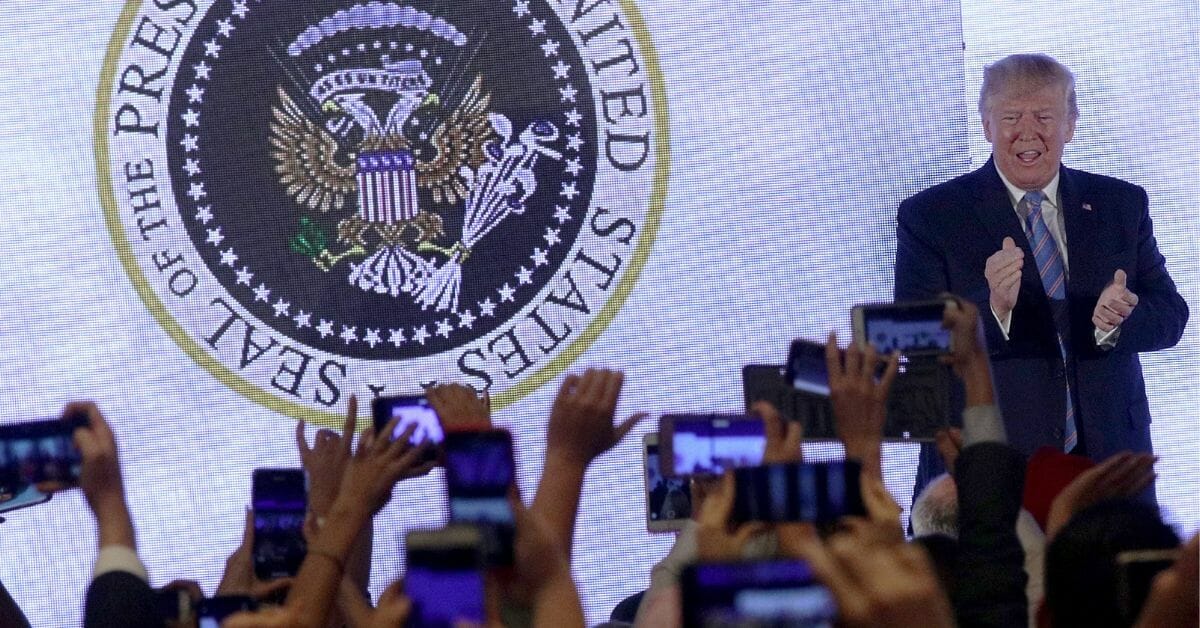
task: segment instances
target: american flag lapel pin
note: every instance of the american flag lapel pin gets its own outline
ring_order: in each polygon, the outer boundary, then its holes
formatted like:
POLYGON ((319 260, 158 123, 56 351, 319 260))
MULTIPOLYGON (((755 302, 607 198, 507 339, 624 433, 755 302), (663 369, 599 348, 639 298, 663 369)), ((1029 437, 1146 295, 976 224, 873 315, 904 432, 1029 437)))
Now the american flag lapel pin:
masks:
POLYGON ((1081 208, 1085 211, 1093 211, 1093 208, 1090 203, 1083 203, 1081 208))

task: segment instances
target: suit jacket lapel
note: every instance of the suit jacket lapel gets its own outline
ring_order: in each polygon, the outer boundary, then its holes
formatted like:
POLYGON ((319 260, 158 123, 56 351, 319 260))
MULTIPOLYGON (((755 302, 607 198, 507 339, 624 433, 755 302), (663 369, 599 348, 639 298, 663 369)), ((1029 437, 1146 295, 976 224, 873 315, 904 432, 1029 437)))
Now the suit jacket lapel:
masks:
POLYGON ((1093 248, 1084 245, 1096 232, 1096 212, 1083 209, 1083 191, 1079 189, 1079 182, 1069 169, 1062 167, 1060 173, 1060 183, 1059 187, 1068 256, 1068 290, 1071 285, 1071 279, 1079 279, 1072 270, 1080 271, 1092 267, 1088 260, 1093 248))
POLYGON ((1045 296, 1034 257, 1023 228, 1015 212, 1008 192, 996 169, 993 159, 989 158, 986 164, 970 175, 973 179, 971 187, 975 196, 973 209, 975 216, 987 231, 994 247, 992 253, 1001 249, 1004 237, 1011 237, 1017 245, 1025 250, 1025 262, 1022 272, 1022 284, 1045 296))

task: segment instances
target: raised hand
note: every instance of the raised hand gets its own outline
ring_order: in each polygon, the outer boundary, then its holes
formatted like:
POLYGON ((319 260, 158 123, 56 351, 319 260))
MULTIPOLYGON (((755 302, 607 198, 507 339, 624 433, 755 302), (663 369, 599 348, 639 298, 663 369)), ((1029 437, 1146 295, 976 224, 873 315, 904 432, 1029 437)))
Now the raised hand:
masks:
POLYGON ((489 429, 492 425, 490 413, 490 400, 486 395, 481 397, 471 388, 460 384, 453 383, 436 386, 426 391, 426 398, 437 413, 446 431, 489 429))
POLYGON ((897 627, 949 627, 954 625, 950 604, 924 551, 903 541, 903 536, 861 519, 845 518, 844 529, 823 543, 809 525, 795 524, 777 526, 780 548, 786 555, 807 561, 819 581, 831 590, 839 610, 839 626, 855 627, 882 626, 897 627))
POLYGON ((879 458, 886 412, 887 398, 899 368, 899 354, 891 354, 882 377, 876 382, 875 374, 879 359, 873 346, 868 345, 864 352, 854 342, 846 349, 844 358, 838 348, 836 334, 831 332, 826 343, 826 364, 828 372, 836 433, 845 446, 847 457, 859 460, 865 473, 882 477, 879 458))
POLYGON ((768 527, 762 523, 744 523, 732 528, 729 520, 733 510, 736 489, 733 472, 727 470, 703 503, 697 518, 696 536, 699 560, 710 562, 736 561, 742 558, 744 548, 751 538, 766 531, 768 527))
POLYGON ((1021 274, 1024 262, 1024 250, 1016 245, 1012 237, 1005 237, 1000 250, 988 257, 985 263, 985 276, 989 287, 991 308, 1001 320, 1006 320, 1016 305, 1020 287, 1021 274))
POLYGON ((615 410, 623 384, 622 372, 603 369, 589 369, 581 376, 572 374, 565 378, 552 407, 547 436, 547 457, 556 456, 575 461, 586 465, 621 441, 645 415, 634 415, 617 426, 613 423, 615 410))
POLYGON ((750 411, 763 419, 766 444, 763 457, 763 464, 788 463, 801 462, 802 458, 801 443, 803 435, 802 426, 798 421, 789 421, 782 418, 774 405, 766 401, 759 401, 752 404, 750 411))
POLYGON ((263 599, 288 588, 292 583, 292 578, 285 578, 262 581, 256 577, 253 563, 254 519, 253 510, 247 509, 245 517, 244 532, 242 542, 227 559, 225 569, 216 591, 218 596, 237 595, 244 595, 258 599, 263 599))
POLYGON ((1153 467, 1157 459, 1153 454, 1121 452, 1080 474, 1055 497, 1047 516, 1046 533, 1048 543, 1076 513, 1103 500, 1135 496, 1151 484, 1156 476, 1153 467))
POLYGON ((96 405, 90 402, 72 402, 65 407, 63 416, 86 415, 88 424, 74 429, 73 440, 81 455, 82 463, 80 482, 85 498, 97 521, 101 547, 112 544, 135 548, 135 537, 131 519, 125 500, 122 477, 115 437, 110 427, 96 405))
POLYGON ((310 447, 305 436, 305 425, 302 420, 297 424, 296 438, 302 465, 308 476, 308 502, 310 512, 322 517, 326 514, 336 498, 344 470, 352 455, 352 442, 357 420, 357 398, 351 394, 348 403, 347 413, 341 436, 329 429, 321 429, 316 433, 313 446, 310 447))
POLYGON ((372 514, 378 512, 390 500, 392 488, 397 481, 426 474, 436 465, 430 461, 422 462, 425 452, 434 445, 427 442, 416 445, 411 444, 410 440, 417 427, 415 423, 410 425, 393 441, 387 436, 393 433, 400 419, 396 416, 377 434, 372 428, 366 432, 360 440, 358 448, 346 466, 338 492, 337 503, 353 507, 366 506, 372 514))
POLYGON ((1093 313, 1092 320, 1097 329, 1103 332, 1108 332, 1120 326, 1131 314, 1138 303, 1138 296, 1127 289, 1127 276, 1124 270, 1119 269, 1115 271, 1113 281, 1102 292, 1098 300, 1093 313))

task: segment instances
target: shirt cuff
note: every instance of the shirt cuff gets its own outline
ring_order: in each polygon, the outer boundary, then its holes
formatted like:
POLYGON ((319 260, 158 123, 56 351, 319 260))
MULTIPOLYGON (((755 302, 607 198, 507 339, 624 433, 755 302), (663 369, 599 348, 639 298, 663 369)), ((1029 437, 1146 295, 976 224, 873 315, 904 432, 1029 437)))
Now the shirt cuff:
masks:
POLYGON ((965 448, 977 443, 988 442, 1007 443, 1006 430, 998 406, 994 405, 978 405, 965 408, 963 412, 963 447, 965 448))
POLYGON ((989 304, 989 308, 1001 331, 1003 337, 1005 341, 1009 340, 1009 332, 1012 316, 1011 311, 1004 321, 1000 317, 989 304))
POLYGON ((1116 346, 1120 333, 1120 325, 1107 332, 1102 331, 1098 328, 1094 328, 1094 337, 1099 348, 1106 349, 1110 349, 1116 346))
POLYGON ((149 581, 147 572, 136 551, 131 548, 121 545, 109 545, 100 549, 93 571, 93 580, 107 573, 119 571, 129 573, 148 583, 149 581))

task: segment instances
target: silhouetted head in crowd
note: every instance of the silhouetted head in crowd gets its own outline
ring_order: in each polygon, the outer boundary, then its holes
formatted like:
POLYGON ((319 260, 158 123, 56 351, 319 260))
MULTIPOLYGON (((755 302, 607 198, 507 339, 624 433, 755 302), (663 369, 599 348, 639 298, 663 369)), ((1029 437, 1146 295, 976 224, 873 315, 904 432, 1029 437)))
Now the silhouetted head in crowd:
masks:
POLYGON ((1100 627, 1129 625, 1122 621, 1119 605, 1116 558, 1119 553, 1132 550, 1173 548, 1179 546, 1179 539, 1175 532, 1161 520, 1156 507, 1130 500, 1114 500, 1097 504, 1075 515, 1047 547, 1045 588, 1047 605, 1051 622, 1055 628, 1077 626, 1100 627))
POLYGON ((939 534, 957 538, 958 534, 957 520, 958 514, 957 488, 953 476, 943 473, 932 480, 917 497, 912 504, 911 521, 914 536, 919 537, 934 534, 939 534))

